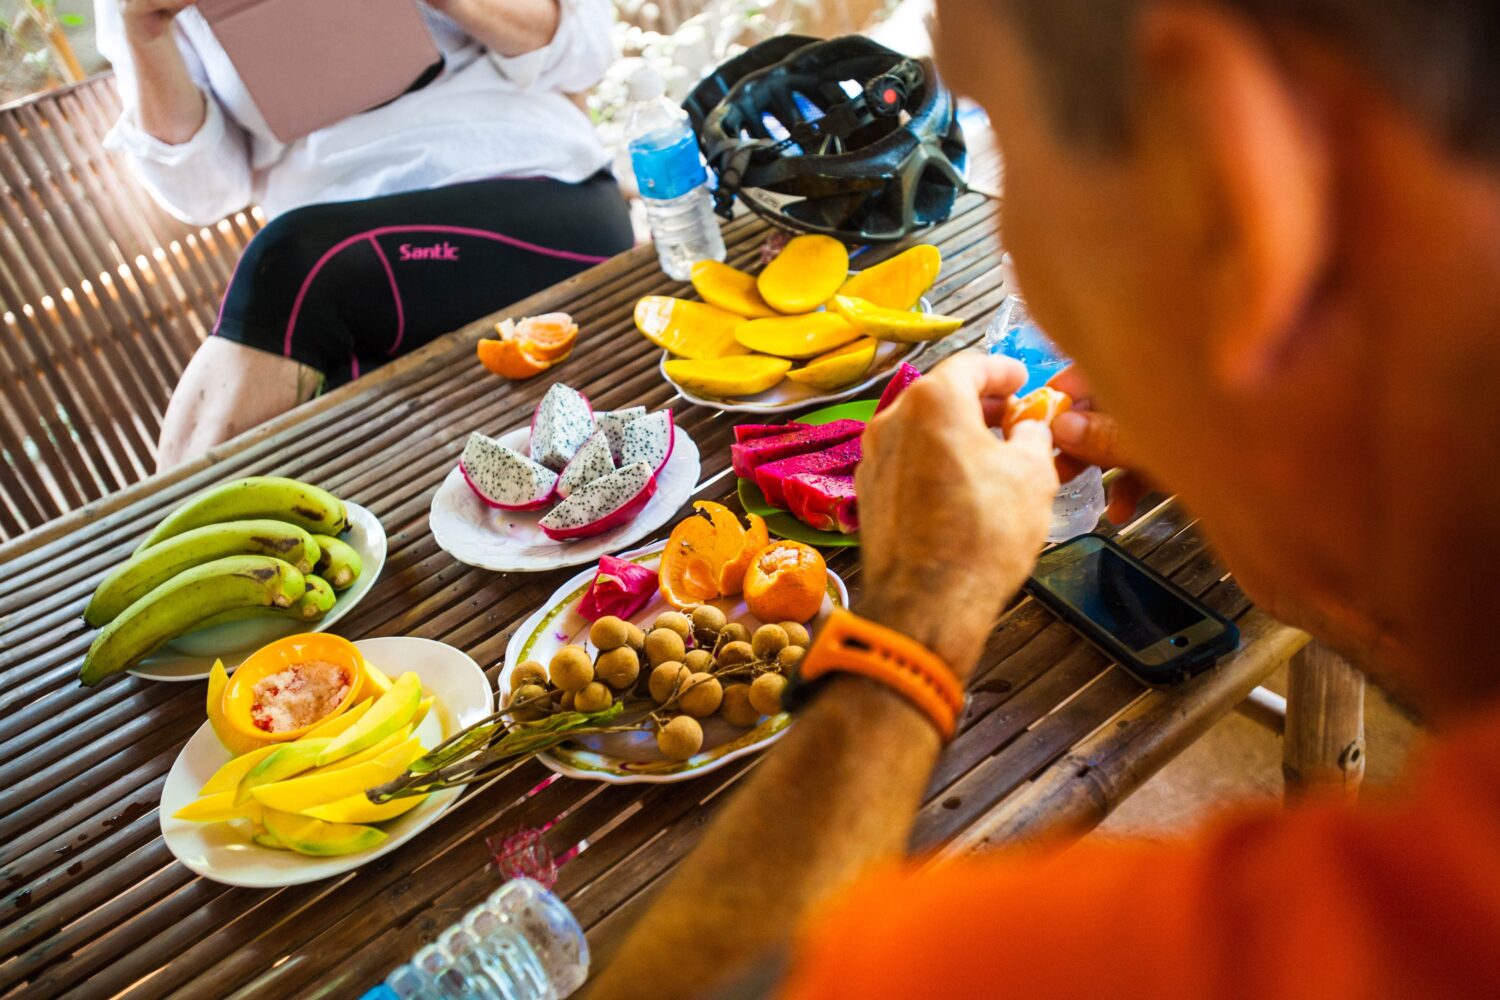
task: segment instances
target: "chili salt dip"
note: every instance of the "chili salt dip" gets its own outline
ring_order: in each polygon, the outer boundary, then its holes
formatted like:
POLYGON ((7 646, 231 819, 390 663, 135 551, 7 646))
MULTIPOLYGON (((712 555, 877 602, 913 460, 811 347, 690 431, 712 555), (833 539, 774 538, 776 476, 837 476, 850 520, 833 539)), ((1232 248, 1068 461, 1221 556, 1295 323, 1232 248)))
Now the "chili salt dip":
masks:
POLYGON ((274 734, 302 728, 318 721, 333 712, 349 693, 350 679, 341 666, 322 660, 311 660, 264 677, 253 686, 252 722, 259 729, 274 734))

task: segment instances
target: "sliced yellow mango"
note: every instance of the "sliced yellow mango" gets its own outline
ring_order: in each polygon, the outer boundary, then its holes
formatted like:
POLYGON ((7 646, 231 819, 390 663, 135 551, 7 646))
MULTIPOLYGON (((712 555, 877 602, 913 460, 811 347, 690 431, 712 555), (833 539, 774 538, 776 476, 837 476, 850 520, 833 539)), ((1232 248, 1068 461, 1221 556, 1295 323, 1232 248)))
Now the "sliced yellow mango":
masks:
POLYGON ((841 316, 833 312, 825 311, 800 315, 745 321, 737 327, 735 335, 740 344, 755 352, 776 357, 800 360, 814 358, 858 339, 862 334, 841 316))
POLYGON ((430 695, 420 702, 416 712, 411 720, 410 727, 413 732, 420 726, 433 706, 436 696, 430 695))
POLYGON ((223 693, 228 684, 228 675, 221 660, 216 660, 209 674, 206 704, 206 713, 212 729, 222 745, 232 754, 238 757, 264 746, 273 745, 274 741, 253 739, 241 733, 227 722, 223 714, 223 693))
POLYGON ((304 739, 280 745, 253 768, 245 774, 237 786, 234 800, 237 805, 249 801, 253 789, 259 786, 278 782, 314 768, 318 757, 332 741, 328 738, 314 739, 304 739))
POLYGON ((776 316, 777 312, 767 304, 759 292, 755 276, 715 260, 702 260, 693 265, 691 275, 692 285, 705 302, 717 308, 745 318, 759 318, 776 316))
POLYGON ((634 311, 635 324, 642 334, 658 346, 676 356, 691 359, 710 359, 747 354, 734 338, 734 329, 744 318, 704 303, 663 296, 646 296, 639 300, 634 311))
POLYGON ((311 808, 343 799, 394 779, 405 771, 410 764, 424 753, 419 739, 413 738, 378 758, 349 768, 335 769, 315 775, 307 775, 255 788, 252 795, 267 808, 299 813, 311 808))
POLYGON ((341 768, 353 766, 378 758, 385 753, 401 745, 411 737, 413 726, 407 725, 368 748, 324 766, 314 768, 308 775, 324 773, 341 768))
POLYGON ((860 332, 881 340, 908 343, 914 343, 934 340, 956 331, 965 321, 958 317, 922 313, 881 307, 861 298, 839 295, 832 301, 832 308, 860 332))
POLYGON ((847 278, 849 262, 847 250, 840 241, 825 235, 804 235, 793 238, 780 253, 762 271, 757 280, 757 287, 764 300, 774 309, 787 314, 804 313, 817 309, 839 290, 847 278))
POLYGON ((371 697, 375 697, 388 691, 393 683, 385 673, 373 664, 365 661, 364 666, 366 678, 370 685, 370 690, 363 692, 371 697))
POLYGON ((343 713, 318 725, 302 737, 297 742, 318 739, 329 739, 340 734, 352 726, 360 719, 373 703, 373 699, 367 699, 352 706, 343 713))
POLYGON ((338 823, 328 823, 314 818, 267 809, 264 821, 268 832, 287 848, 302 854, 317 856, 338 856, 371 849, 388 837, 382 830, 367 826, 338 823))
POLYGON ((267 757, 278 749, 281 744, 271 744, 234 758, 222 766, 200 789, 200 797, 222 792, 233 792, 245 775, 267 757))
POLYGON ((813 359, 801 368, 791 370, 787 374, 787 378, 799 384, 820 390, 836 390, 852 384, 866 375, 874 361, 879 342, 872 338, 864 338, 813 359))
POLYGON ((263 830, 252 834, 252 841, 257 845, 271 849, 278 850, 289 850, 289 848, 278 839, 275 835, 263 830))
POLYGON ((238 805, 234 801, 235 794, 232 789, 204 796, 185 806, 172 815, 176 818, 196 822, 223 822, 239 819, 246 819, 256 822, 260 821, 262 806, 257 802, 251 801, 238 805))
POLYGON ((319 754, 316 763, 321 766, 354 754, 385 739, 389 734, 408 724, 419 706, 422 696, 420 681, 416 673, 408 671, 400 676, 388 692, 379 697, 359 721, 333 739, 319 754))
POLYGON ((664 366, 668 378, 683 389, 701 396, 724 398, 754 395, 772 388, 781 382, 793 364, 788 360, 760 355, 747 356, 704 361, 700 360, 670 360, 664 366))
POLYGON ((881 307, 909 311, 917 306, 923 294, 935 283, 942 265, 941 253, 937 247, 925 244, 913 247, 884 262, 872 266, 849 278, 837 292, 841 295, 862 298, 881 307))
POLYGON ((395 799, 382 804, 372 803, 363 791, 343 799, 306 810, 301 814, 333 823, 376 823, 388 821, 409 811, 425 800, 426 795, 395 799))

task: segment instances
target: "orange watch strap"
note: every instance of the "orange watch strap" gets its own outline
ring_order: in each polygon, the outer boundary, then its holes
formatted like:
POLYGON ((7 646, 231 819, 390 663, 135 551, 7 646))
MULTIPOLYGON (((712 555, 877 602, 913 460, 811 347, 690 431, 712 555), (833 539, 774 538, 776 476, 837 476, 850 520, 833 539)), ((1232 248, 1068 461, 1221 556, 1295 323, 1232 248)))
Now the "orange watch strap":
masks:
POLYGON ((963 703, 963 688, 949 667, 929 649, 902 633, 860 617, 842 608, 836 608, 824 625, 800 668, 800 679, 806 684, 833 672, 853 673, 878 681, 899 693, 929 717, 945 741, 952 740, 963 703))

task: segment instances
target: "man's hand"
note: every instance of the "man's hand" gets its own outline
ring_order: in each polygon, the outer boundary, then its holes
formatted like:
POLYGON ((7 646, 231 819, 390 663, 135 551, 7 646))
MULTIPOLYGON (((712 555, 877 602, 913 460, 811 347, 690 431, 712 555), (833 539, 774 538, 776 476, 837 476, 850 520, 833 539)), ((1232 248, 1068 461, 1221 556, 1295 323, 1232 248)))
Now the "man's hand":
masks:
POLYGON ((906 389, 894 405, 872 420, 864 435, 864 457, 857 472, 865 594, 859 611, 918 640, 942 656, 963 679, 973 670, 998 613, 1025 581, 1044 542, 1058 479, 1053 466, 1051 437, 1046 427, 1032 420, 1018 424, 1005 442, 990 429, 998 425, 1007 399, 1026 381, 1025 367, 1012 360, 968 353, 952 358, 906 389))
POLYGON ((119 0, 127 41, 136 45, 158 41, 168 34, 173 20, 180 12, 193 4, 196 0, 119 0))
MULTIPOLYGON (((1069 366, 1049 380, 1048 385, 1070 395, 1074 407, 1054 420, 1052 430, 1054 443, 1061 452, 1055 461, 1061 482, 1071 481, 1088 466, 1097 465, 1103 468, 1130 468, 1127 453, 1121 442, 1118 425, 1112 417, 1094 409, 1092 389, 1077 366, 1069 366)), ((1107 514, 1112 523, 1122 524, 1131 519, 1141 498, 1153 488, 1136 473, 1126 472, 1111 484, 1107 514)))

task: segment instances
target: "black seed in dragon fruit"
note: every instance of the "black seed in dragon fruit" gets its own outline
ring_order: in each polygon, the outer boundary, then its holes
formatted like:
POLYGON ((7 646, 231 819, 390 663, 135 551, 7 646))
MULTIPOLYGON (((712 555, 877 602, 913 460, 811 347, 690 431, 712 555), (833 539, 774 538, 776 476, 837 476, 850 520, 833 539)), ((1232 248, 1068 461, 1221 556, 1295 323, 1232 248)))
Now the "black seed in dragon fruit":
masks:
POLYGON ((561 471, 587 440, 595 431, 592 409, 586 397, 566 385, 554 384, 539 403, 534 414, 531 430, 530 451, 532 459, 556 471, 561 471))
POLYGON ((620 459, 624 430, 627 424, 646 415, 646 408, 642 405, 595 414, 596 427, 607 435, 613 458, 618 462, 620 459))
POLYGON ((516 451, 501 444, 481 433, 475 432, 470 437, 461 456, 459 468, 469 486, 482 501, 491 506, 508 510, 531 510, 545 506, 553 500, 558 478, 555 473, 516 451))
POLYGON ((558 496, 565 499, 589 483, 607 476, 616 470, 607 437, 602 431, 596 431, 585 443, 568 463, 559 477, 557 488, 558 496))
POLYGON ((589 537, 601 534, 626 523, 640 513, 657 490, 656 478, 651 467, 643 462, 631 465, 584 486, 542 518, 538 524, 548 537, 560 541, 589 537))
POLYGON ((671 454, 675 443, 675 427, 671 410, 663 410, 640 418, 629 423, 625 428, 621 449, 620 460, 622 466, 643 462, 651 466, 654 473, 660 473, 671 454))

